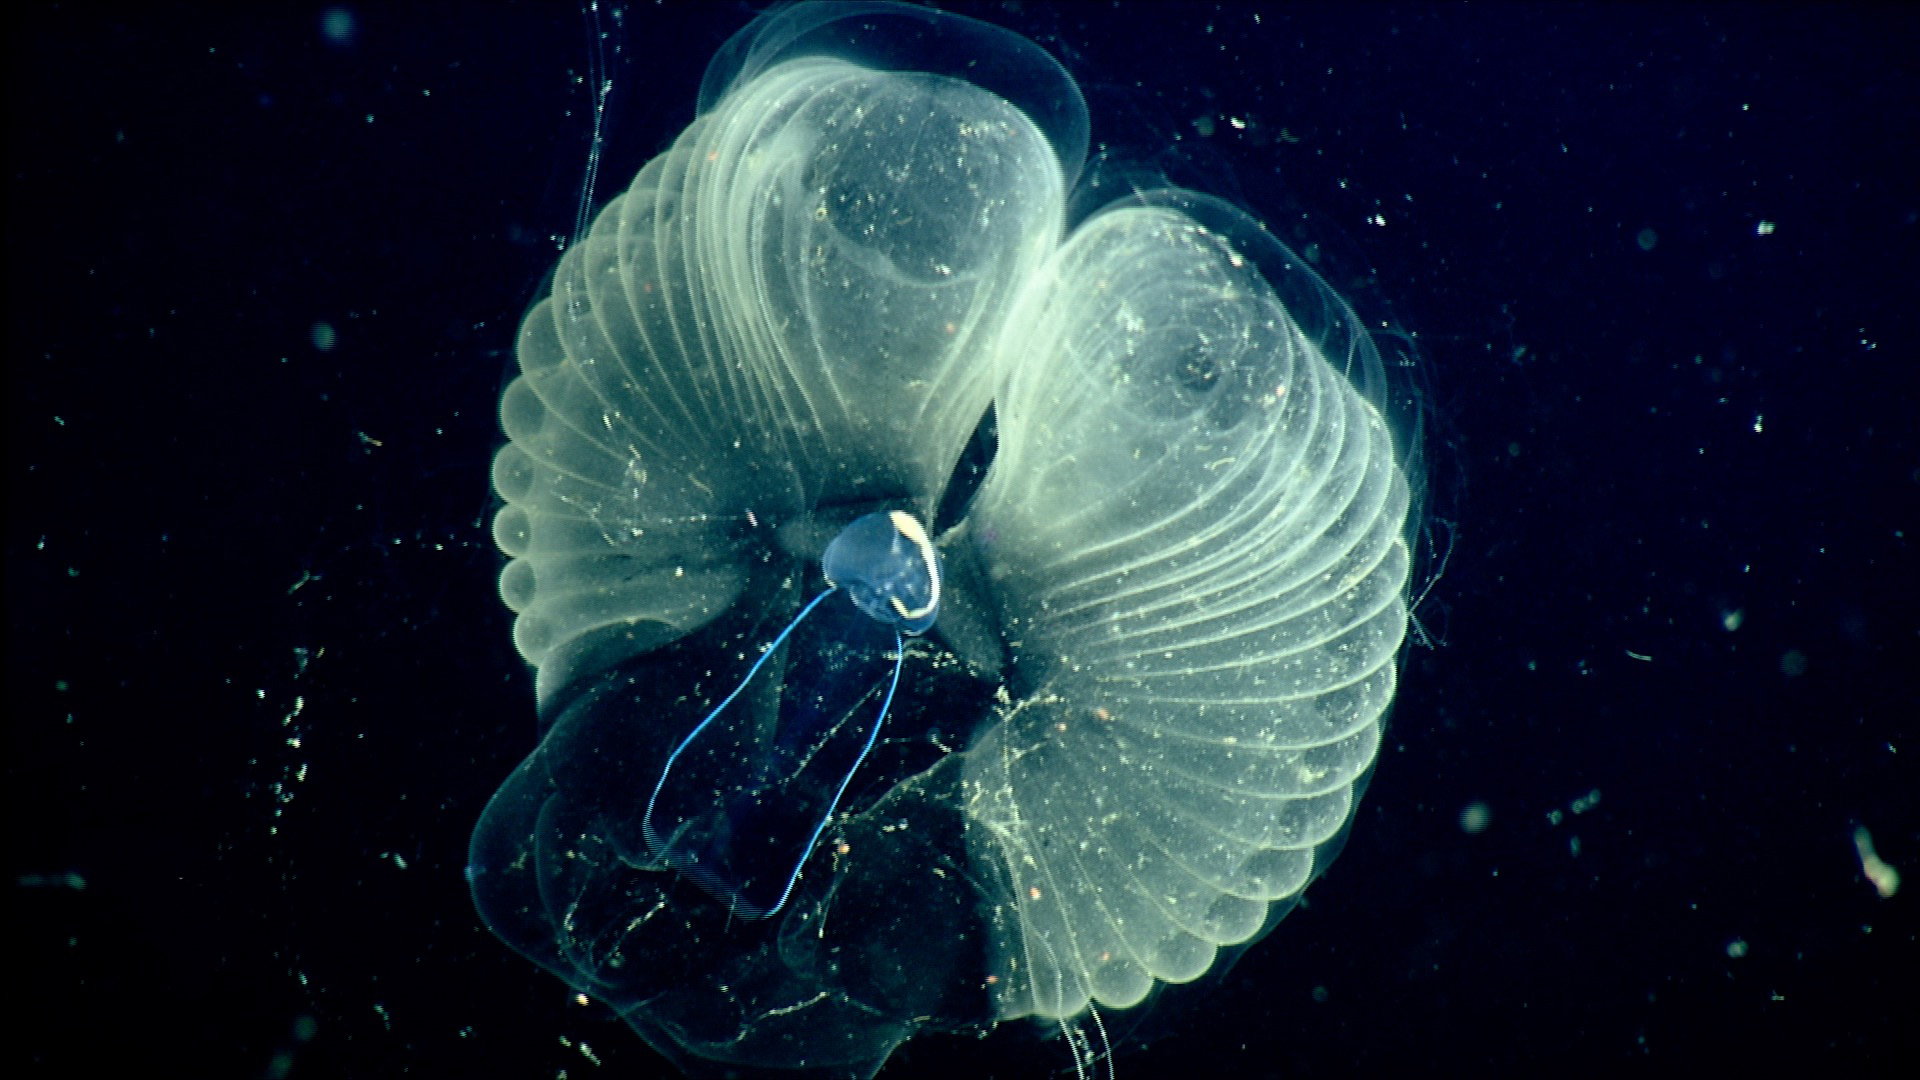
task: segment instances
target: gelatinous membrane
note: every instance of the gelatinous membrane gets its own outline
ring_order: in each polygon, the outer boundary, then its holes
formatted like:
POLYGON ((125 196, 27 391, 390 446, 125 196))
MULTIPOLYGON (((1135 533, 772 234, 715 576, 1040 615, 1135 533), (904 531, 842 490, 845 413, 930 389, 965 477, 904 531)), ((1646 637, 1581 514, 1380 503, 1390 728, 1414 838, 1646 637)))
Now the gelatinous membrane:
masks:
POLYGON ((897 687, 908 636, 922 635, 937 619, 941 561, 922 525, 907 512, 865 514, 847 527, 828 545, 821 565, 829 585, 780 632, 737 687, 670 753, 642 818, 643 836, 654 855, 699 883, 734 913, 751 919, 771 916, 784 905, 809 854, 878 735, 897 687), (770 723, 755 707, 764 696, 777 700, 770 723), (748 692, 759 685, 770 688, 763 696, 748 692))
MULTIPOLYGON (((1271 928, 1336 852, 1378 748, 1407 621, 1410 438, 1383 420, 1387 375, 1367 330, 1310 267, 1239 210, 1185 190, 1136 194, 1066 229, 1067 196, 1086 149, 1087 119, 1072 80, 1041 49, 1005 31, 923 9, 798 6, 753 23, 714 60, 695 121, 602 212, 523 324, 493 477, 515 645, 533 668, 542 739, 482 814, 470 851, 474 901, 496 935, 579 990, 603 1001, 689 1072, 753 1065, 867 1076, 919 1031, 979 1032, 1020 1016, 1052 1022, 1140 1005, 1157 986, 1191 981, 1271 928), (825 598, 811 581, 831 539, 872 513, 925 521, 950 504, 958 519, 938 531, 940 619, 902 669, 900 631, 839 601, 861 591, 828 560, 825 598), (972 499, 945 499, 952 476, 978 473, 967 446, 992 409, 998 449, 972 499)), ((928 562, 861 550, 856 570, 923 572, 928 562)))

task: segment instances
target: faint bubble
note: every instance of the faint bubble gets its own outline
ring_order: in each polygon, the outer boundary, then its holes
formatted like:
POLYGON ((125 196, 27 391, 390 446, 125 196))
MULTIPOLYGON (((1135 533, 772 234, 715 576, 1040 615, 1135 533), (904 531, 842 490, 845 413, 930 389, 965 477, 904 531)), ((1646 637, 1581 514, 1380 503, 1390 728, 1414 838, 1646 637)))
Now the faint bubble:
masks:
POLYGON ((1312 1000, 1317 1003, 1324 1003, 1330 999, 1330 993, 1325 986, 1315 986, 1311 992, 1312 1000))
POLYGON ((1749 953, 1749 945, 1744 939, 1736 938, 1728 942, 1725 948, 1726 955, 1730 958, 1737 959, 1743 958, 1749 953))
POLYGON ((1637 235, 1636 242, 1642 251, 1651 252, 1657 244, 1658 240, 1657 232, 1650 227, 1641 229, 1637 235))
POLYGON ((329 352, 335 347, 337 340, 337 334, 335 329, 331 324, 324 321, 318 321, 313 324, 310 332, 311 342, 318 351, 329 352))
POLYGON ((1483 801, 1477 800, 1466 805, 1460 812, 1459 823, 1461 829, 1470 835, 1482 833, 1491 822, 1491 811, 1489 805, 1483 801))
POLYGON ((343 7, 333 7, 323 12, 321 16, 321 31, 324 38, 331 44, 337 47, 345 48, 353 45, 358 33, 357 19, 351 11, 343 7))
POLYGON ((1804 652, 1796 648, 1787 650, 1781 657, 1779 664, 1782 674, 1788 677, 1797 677, 1805 673, 1808 665, 1808 657, 1804 652))

